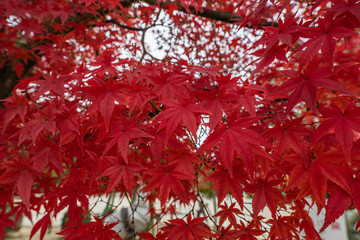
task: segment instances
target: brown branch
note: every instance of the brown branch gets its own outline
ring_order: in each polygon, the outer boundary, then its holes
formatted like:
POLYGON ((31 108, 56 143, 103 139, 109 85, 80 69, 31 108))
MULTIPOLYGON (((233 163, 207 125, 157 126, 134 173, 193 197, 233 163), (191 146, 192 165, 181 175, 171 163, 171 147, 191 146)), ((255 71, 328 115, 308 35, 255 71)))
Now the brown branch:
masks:
MULTIPOLYGON (((183 6, 179 3, 173 2, 165 2, 163 1, 159 3, 157 0, 141 0, 144 2, 150 5, 158 6, 161 8, 165 8, 170 5, 175 5, 177 6, 177 10, 185 13, 189 13, 194 15, 203 17, 214 20, 221 21, 227 23, 238 23, 242 21, 243 19, 242 17, 226 11, 214 10, 206 8, 201 8, 198 12, 194 6, 190 6, 187 8, 183 6)), ((260 28, 264 26, 277 26, 277 23, 275 23, 270 21, 266 21, 259 24, 258 28, 260 28)), ((246 27, 251 28, 253 28, 253 26, 247 25, 246 26, 246 27)))
POLYGON ((148 29, 146 28, 141 28, 133 27, 125 25, 122 24, 118 22, 114 19, 110 19, 112 20, 107 20, 106 23, 112 23, 119 27, 124 28, 129 30, 138 31, 144 31, 148 29))
POLYGON ((191 6, 188 7, 188 9, 183 6, 179 3, 169 2, 160 2, 159 4, 157 0, 142 0, 145 2, 149 4, 150 5, 156 5, 162 8, 165 8, 166 6, 173 5, 177 4, 177 10, 182 12, 189 13, 189 12, 194 15, 203 17, 228 23, 235 23, 240 21, 243 19, 239 16, 235 15, 230 12, 221 11, 217 11, 205 8, 203 8, 199 11, 197 11, 195 7, 191 6))

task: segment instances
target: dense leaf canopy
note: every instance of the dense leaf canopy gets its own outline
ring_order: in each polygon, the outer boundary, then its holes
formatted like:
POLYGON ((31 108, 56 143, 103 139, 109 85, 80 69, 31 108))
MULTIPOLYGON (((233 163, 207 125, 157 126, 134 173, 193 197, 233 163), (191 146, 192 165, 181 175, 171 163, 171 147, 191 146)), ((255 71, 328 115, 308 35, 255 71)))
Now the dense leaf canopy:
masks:
MULTIPOLYGON (((18 219, 23 215, 29 218, 36 213, 44 214, 34 225, 32 236, 39 230, 42 238, 51 222, 63 209, 69 213, 60 234, 66 239, 121 239, 111 224, 104 222, 108 212, 96 213, 90 198, 98 199, 97 203, 106 202, 106 196, 119 202, 128 200, 134 213, 137 208, 133 200, 142 199, 147 204, 152 221, 147 232, 139 235, 144 239, 298 239, 320 239, 307 211, 313 205, 326 211, 323 231, 348 209, 360 208, 360 106, 358 97, 360 93, 360 2, 356 0, 267 0, 257 1, 193 0, 167 1, 145 0, 13 0, 0 2, 0 96, 3 100, 0 109, 0 239, 4 238, 6 227, 14 225, 13 214, 18 219), (213 214, 204 202, 207 197, 214 197, 219 210, 213 214), (177 214, 179 206, 190 208, 184 215, 177 214), (205 216, 201 217, 195 212, 199 206, 205 216), (266 207, 272 213, 265 217, 263 211, 266 207), (174 219, 167 221, 163 217, 171 214, 174 219)), ((135 229, 133 213, 125 221, 130 229, 135 229)), ((116 211, 117 204, 107 206, 116 211)), ((131 232, 130 237, 135 238, 138 232, 131 232)))

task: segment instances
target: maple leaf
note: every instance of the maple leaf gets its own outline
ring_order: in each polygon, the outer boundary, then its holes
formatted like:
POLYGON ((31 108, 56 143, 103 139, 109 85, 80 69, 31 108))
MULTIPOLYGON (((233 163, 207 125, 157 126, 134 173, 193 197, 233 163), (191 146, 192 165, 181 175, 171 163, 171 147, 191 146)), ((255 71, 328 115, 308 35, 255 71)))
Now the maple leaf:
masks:
POLYGON ((64 95, 65 91, 65 85, 71 78, 71 76, 65 76, 57 75, 54 73, 50 75, 45 75, 43 76, 43 80, 38 80, 33 82, 39 86, 39 88, 35 96, 35 99, 38 99, 41 95, 45 95, 48 91, 51 91, 56 94, 62 99, 66 96, 64 95))
POLYGON ((298 102, 300 98, 305 101, 308 107, 316 113, 318 113, 316 106, 316 99, 317 87, 340 91, 349 94, 350 96, 357 97, 356 95, 346 88, 335 81, 331 79, 333 73, 328 68, 324 67, 319 67, 319 59, 315 58, 305 69, 299 69, 298 71, 290 70, 283 71, 284 74, 291 78, 284 82, 272 93, 269 95, 276 95, 280 93, 285 93, 292 92, 289 98, 288 103, 286 107, 285 115, 287 115, 298 102))
POLYGON ((324 231, 329 225, 337 219, 351 206, 352 202, 352 198, 344 191, 340 189, 337 189, 337 190, 330 194, 330 196, 327 201, 327 203, 325 207, 326 212, 325 215, 325 220, 320 232, 324 231))
POLYGON ((144 137, 145 138, 154 138, 153 136, 149 134, 142 130, 141 130, 140 126, 135 123, 132 119, 123 119, 123 120, 122 124, 115 124, 112 126, 112 130, 111 132, 107 134, 106 138, 111 138, 111 139, 107 144, 105 149, 103 153, 104 156, 108 151, 109 149, 116 144, 117 144, 118 147, 120 151, 121 155, 126 163, 128 163, 127 152, 129 145, 130 140, 144 137))
POLYGON ((158 124, 153 127, 155 128, 150 128, 148 132, 150 134, 154 137, 151 141, 151 147, 150 145, 152 156, 153 154, 154 159, 159 160, 162 154, 164 147, 166 144, 166 133, 164 128, 158 131, 155 130, 159 127, 156 126, 160 124, 158 124))
POLYGON ((271 224, 270 233, 269 232, 270 239, 277 239, 275 238, 282 239, 297 239, 298 237, 298 232, 293 223, 294 223, 295 218, 291 216, 279 216, 279 217, 272 219, 268 220, 267 223, 271 224))
POLYGON ((173 168, 162 168, 149 170, 145 172, 147 174, 151 176, 151 180, 141 191, 146 192, 155 190, 159 190, 159 197, 161 202, 161 206, 165 204, 171 193, 175 194, 176 196, 185 201, 186 201, 186 192, 184 187, 181 182, 181 180, 189 180, 189 176, 181 172, 177 171, 173 168))
POLYGON ((234 227, 230 225, 226 228, 220 228, 220 230, 217 234, 217 236, 216 240, 234 240, 238 239, 245 240, 254 240, 258 239, 257 235, 258 236, 264 233, 265 231, 256 228, 253 221, 251 221, 246 227, 241 221, 240 224, 235 224, 235 229, 231 229, 234 227))
POLYGON ((81 115, 78 113, 77 109, 77 105, 73 105, 68 107, 68 106, 63 105, 61 110, 64 114, 57 117, 57 121, 56 124, 60 129, 60 145, 62 145, 66 144, 70 142, 76 137, 81 135, 79 127, 80 127, 80 123, 81 115))
POLYGON ((208 114, 208 111, 197 105, 193 103, 192 99, 187 99, 179 98, 178 100, 170 99, 162 101, 168 108, 157 116, 157 121, 161 122, 158 129, 166 128, 166 135, 168 140, 169 137, 180 123, 183 122, 197 142, 197 129, 199 124, 197 122, 196 115, 202 114, 208 114))
POLYGON ((140 165, 139 163, 135 162, 125 163, 125 161, 120 158, 112 156, 105 156, 104 158, 108 160, 110 165, 110 166, 103 171, 100 175, 99 177, 109 176, 109 182, 107 186, 106 192, 108 193, 112 192, 116 185, 120 183, 124 184, 126 190, 129 194, 131 196, 133 186, 135 185, 134 176, 134 172, 142 171, 146 169, 146 168, 140 165))
POLYGON ((6 234, 8 230, 7 229, 8 227, 15 228, 16 228, 16 226, 15 222, 11 218, 13 214, 12 212, 9 212, 5 214, 0 214, 0 239, 5 239, 5 234, 6 234))
POLYGON ((327 62, 328 61, 332 66, 333 61, 333 57, 336 45, 336 38, 349 37, 357 34, 351 30, 343 26, 339 26, 340 18, 332 21, 319 18, 318 26, 313 28, 307 28, 301 31, 302 32, 301 37, 310 38, 306 43, 301 45, 300 49, 307 48, 302 54, 300 61, 300 69, 305 66, 307 62, 315 56, 321 48, 321 52, 327 62))
POLYGON ((185 87, 186 84, 187 86, 186 79, 189 78, 185 75, 169 72, 165 72, 161 71, 160 73, 154 76, 150 76, 149 78, 153 83, 154 86, 152 90, 158 95, 156 96, 161 96, 163 100, 164 99, 173 99, 176 95, 176 97, 180 95, 179 93, 181 92, 185 92, 187 91, 185 87))
POLYGON ((265 33, 258 41, 253 44, 252 48, 254 48, 261 44, 266 44, 266 48, 265 52, 269 51, 274 45, 280 41, 290 47, 294 46, 293 45, 293 38, 295 34, 300 28, 301 27, 294 22, 295 14, 284 20, 283 22, 281 18, 280 20, 279 18, 278 27, 269 26, 269 27, 265 26, 263 27, 265 31, 265 33))
POLYGON ((223 209, 219 211, 213 216, 216 217, 220 217, 219 223, 218 227, 221 228, 226 219, 227 220, 229 221, 231 225, 236 226, 237 222, 236 217, 237 214, 241 214, 240 210, 239 209, 235 207, 235 203, 231 203, 230 208, 225 201, 225 205, 220 205, 220 208, 223 209))
POLYGON ((25 95, 20 95, 16 94, 12 96, 11 96, 6 99, 2 100, 5 102, 5 106, 7 107, 7 110, 3 116, 4 122, 4 126, 3 131, 4 131, 6 127, 10 122, 12 120, 18 115, 23 123, 25 123, 25 117, 27 113, 28 109, 28 101, 25 95))
POLYGON ((170 148, 167 151, 169 159, 169 164, 171 165, 175 164, 175 170, 176 170, 183 173, 188 175, 190 179, 195 173, 196 166, 201 162, 198 156, 197 156, 193 153, 192 153, 190 149, 188 151, 184 151, 184 149, 174 148, 170 148))
MULTIPOLYGON (((85 195, 89 193, 89 186, 85 186, 79 182, 77 183, 69 183, 63 187, 57 189, 56 195, 59 199, 59 202, 55 209, 54 214, 56 215, 64 208, 68 207, 68 216, 69 222, 75 222, 76 218, 77 218, 82 214, 86 214, 89 208, 89 198, 85 195), (81 207, 78 206, 78 203, 80 203, 81 207)), ((78 174, 71 173, 71 175, 76 175, 78 174)))
POLYGON ((247 180, 247 174, 244 169, 242 162, 236 160, 233 167, 234 171, 232 178, 228 171, 225 167, 221 166, 216 166, 216 170, 212 174, 206 178, 206 181, 212 182, 213 186, 217 193, 218 201, 218 208, 221 203, 225 198, 228 193, 231 193, 237 201, 242 210, 243 207, 243 192, 242 185, 245 185, 247 180))
POLYGON ((199 72, 203 73, 207 73, 212 76, 215 76, 222 70, 224 69, 219 65, 215 65, 210 67, 209 67, 195 66, 189 71, 191 72, 195 72, 195 73, 199 72))
POLYGON ((95 110, 99 111, 104 119, 106 129, 109 129, 110 121, 113 112, 116 105, 115 101, 121 105, 125 105, 128 103, 128 99, 125 94, 123 94, 121 90, 125 89, 124 88, 123 84, 116 83, 113 77, 106 81, 95 76, 92 80, 88 82, 90 86, 81 89, 89 99, 93 101, 91 105, 89 106, 88 111, 91 112, 95 110))
POLYGON ((301 221, 300 225, 300 229, 301 231, 305 231, 306 235, 307 240, 308 239, 321 240, 321 238, 318 232, 315 228, 312 220, 308 215, 306 219, 301 221))
POLYGON ((112 51, 106 50, 100 54, 95 60, 95 62, 91 64, 92 66, 97 67, 94 71, 94 73, 99 75, 100 76, 106 75, 107 73, 111 75, 117 75, 117 71, 118 71, 115 67, 124 63, 131 63, 131 60, 123 59, 116 59, 113 55, 112 51))
POLYGON ((228 101, 233 101, 233 105, 232 106, 230 105, 227 110, 230 111, 234 108, 239 108, 240 110, 243 106, 250 115, 251 117, 255 117, 256 115, 256 95, 260 93, 258 92, 263 92, 264 90, 262 87, 245 83, 244 86, 237 86, 233 89, 229 90, 227 96, 228 101))
POLYGON ((92 233, 89 234, 89 230, 86 226, 86 223, 82 223, 84 214, 82 208, 76 206, 70 210, 74 211, 72 212, 68 212, 68 221, 64 223, 63 228, 60 232, 56 233, 59 235, 63 235, 64 240, 78 239, 81 240, 89 239, 89 235, 92 233), (73 214, 74 218, 69 216, 72 216, 73 214))
POLYGON ((3 165, 6 169, 5 173, 0 176, 0 183, 5 184, 14 183, 14 190, 17 189, 18 193, 26 208, 28 211, 30 208, 30 199, 32 187, 33 187, 34 179, 38 174, 38 171, 34 169, 32 162, 29 162, 29 160, 24 158, 14 159, 10 162, 5 162, 3 165))
POLYGON ((168 225, 160 229, 164 231, 168 238, 166 239, 173 240, 199 240, 212 237, 214 236, 209 227, 202 222, 208 217, 205 217, 191 218, 191 214, 189 214, 186 222, 182 219, 177 219, 169 220, 169 223, 165 223, 168 225))
POLYGON ((328 119, 319 125, 314 135, 313 144, 316 144, 324 135, 328 134, 332 130, 334 130, 335 135, 341 146, 343 153, 349 163, 351 160, 350 156, 353 145, 353 130, 360 132, 360 108, 356 106, 352 101, 347 106, 343 111, 335 104, 331 104, 330 108, 322 108, 320 111, 323 117, 328 119))
POLYGON ((333 5, 329 11, 334 12, 334 18, 335 18, 343 14, 348 12, 355 16, 358 20, 360 23, 360 3, 356 0, 332 0, 333 4, 333 5))
POLYGON ((217 234, 216 240, 230 240, 239 239, 240 235, 239 231, 236 229, 232 229, 232 226, 230 225, 225 228, 223 227, 219 228, 219 231, 215 234, 217 234))
POLYGON ((145 232, 147 233, 140 233, 136 234, 140 237, 142 238, 140 239, 149 240, 156 240, 161 238, 155 238, 151 233, 145 232))
MULTIPOLYGON (((242 221, 241 223, 236 225, 237 231, 240 235, 240 239, 250 240, 254 240, 260 238, 257 236, 264 234, 265 232, 265 231, 260 229, 256 224, 254 220, 245 225, 242 221)), ((260 217, 259 218, 260 220, 260 217)))
POLYGON ((49 225, 50 225, 51 228, 51 223, 50 214, 48 213, 39 220, 37 222, 33 227, 31 231, 30 238, 31 239, 39 229, 41 229, 40 234, 40 240, 42 240, 44 237, 49 225))
POLYGON ((109 223, 104 223, 105 218, 109 215, 108 214, 104 216, 100 218, 101 217, 94 216, 95 221, 91 221, 87 223, 86 224, 86 228, 88 229, 88 233, 86 234, 84 230, 84 235, 91 235, 91 238, 99 240, 110 240, 108 239, 117 240, 122 240, 118 232, 117 232, 113 229, 118 223, 119 222, 109 223))
POLYGON ((325 206, 325 200, 327 189, 327 179, 334 183, 346 192, 351 194, 349 183, 341 169, 338 165, 341 158, 340 155, 330 151, 324 152, 320 146, 312 150, 314 151, 309 167, 305 167, 303 160, 297 161, 298 164, 291 170, 290 175, 289 181, 286 187, 286 191, 294 188, 298 186, 302 188, 305 193, 312 189, 314 199, 324 206, 325 206))
POLYGON ((52 11, 50 11, 50 13, 52 16, 54 20, 58 17, 60 17, 62 25, 63 24, 65 24, 69 17, 75 17, 74 13, 72 11, 70 3, 69 5, 62 6, 64 7, 60 9, 52 9, 52 11))
POLYGON ((146 104, 155 97, 155 92, 151 89, 143 84, 145 84, 145 83, 141 81, 141 82, 132 81, 130 84, 126 85, 128 101, 129 103, 129 113, 131 113, 134 109, 136 107, 139 109, 143 109, 144 105, 146 104))
POLYGON ((254 193, 253 200, 252 199, 253 213, 255 219, 259 213, 267 204, 272 214, 274 219, 276 215, 277 206, 276 202, 284 199, 280 190, 275 187, 279 186, 283 181, 283 179, 277 179, 272 178, 272 172, 269 172, 264 179, 258 179, 252 183, 248 184, 244 189, 245 193, 246 192, 254 193))
POLYGON ((232 169, 234 154, 235 150, 246 164, 244 165, 248 168, 249 172, 254 172, 254 159, 253 152, 256 148, 255 145, 259 146, 259 145, 272 147, 265 139, 259 135, 255 131, 248 129, 252 124, 261 118, 241 118, 235 121, 235 113, 229 119, 226 125, 224 124, 219 124, 216 128, 206 139, 199 149, 197 153, 201 153, 214 147, 219 144, 220 150, 220 160, 222 164, 229 172, 231 177, 233 173, 232 169))
POLYGON ((307 152, 307 147, 306 142, 304 139, 305 137, 310 135, 311 131, 305 127, 300 125, 304 118, 302 117, 291 120, 287 120, 283 123, 276 124, 273 128, 269 129, 264 132, 263 136, 267 138, 275 138, 274 145, 274 158, 278 158, 280 154, 284 153, 287 148, 291 148, 293 150, 298 154, 304 159, 305 167, 309 164, 309 158, 307 152))
POLYGON ((250 63, 251 64, 259 60, 261 60, 260 61, 255 69, 253 73, 254 74, 265 68, 265 67, 269 65, 276 59, 280 60, 281 61, 288 62, 286 55, 286 50, 287 46, 285 44, 277 45, 279 44, 274 44, 269 50, 261 49, 258 50, 251 54, 259 57, 258 59, 250 63))
POLYGON ((36 147, 36 152, 31 159, 33 162, 34 167, 40 171, 44 170, 48 165, 50 162, 54 168, 60 172, 64 173, 63 167, 62 164, 62 158, 60 152, 60 150, 57 144, 48 139, 41 139, 43 140, 39 141, 36 147))
POLYGON ((17 29, 23 32, 25 39, 28 40, 32 33, 33 34, 42 34, 45 30, 44 26, 38 23, 39 22, 35 19, 27 18, 29 19, 23 19, 17 27, 17 29))
POLYGON ((21 128, 20 132, 19 141, 19 145, 28 137, 32 138, 32 142, 34 145, 36 141, 39 134, 44 130, 49 132, 53 134, 53 136, 56 132, 56 124, 55 119, 56 117, 54 113, 56 110, 51 103, 48 106, 38 111, 33 114, 33 119, 25 123, 25 125, 21 128))
POLYGON ((211 113, 209 117, 210 117, 210 122, 209 124, 210 130, 213 130, 215 127, 221 120, 223 116, 223 109, 225 109, 227 105, 228 97, 227 93, 226 95, 227 88, 226 86, 222 86, 218 88, 217 89, 210 86, 207 87, 209 87, 209 91, 197 91, 193 93, 196 96, 202 100, 200 106, 207 110, 211 113))

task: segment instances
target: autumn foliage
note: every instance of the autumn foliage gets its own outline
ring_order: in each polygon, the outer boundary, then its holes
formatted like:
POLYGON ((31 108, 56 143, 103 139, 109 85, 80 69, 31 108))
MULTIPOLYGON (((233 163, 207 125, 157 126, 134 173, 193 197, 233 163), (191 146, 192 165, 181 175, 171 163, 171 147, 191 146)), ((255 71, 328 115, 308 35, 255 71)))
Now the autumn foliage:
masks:
MULTIPOLYGON (((286 0, 242 1, 199 0, 163 1, 33 0, 0 1, 0 67, 14 72, 18 82, 6 99, 0 112, 0 239, 4 238, 6 227, 12 227, 22 215, 30 218, 35 213, 45 214, 34 225, 32 234, 38 231, 43 235, 62 209, 68 211, 67 219, 60 233, 66 239, 121 239, 110 224, 103 221, 106 215, 96 215, 88 198, 119 193, 122 199, 145 199, 153 220, 148 232, 138 235, 145 239, 320 239, 307 211, 313 204, 327 212, 323 230, 350 208, 360 209, 360 77, 360 2, 356 0, 322 0, 294 1, 286 0), (204 212, 205 216, 197 216, 194 208, 183 216, 174 214, 179 206, 205 205, 204 198, 216 197, 217 213, 204 212), (266 206, 271 212, 270 218, 265 218, 262 211, 266 206), (163 221, 161 217, 173 213, 173 220, 163 221), (229 195, 232 203, 224 202, 229 195)), ((0 81, 9 81, 5 74, 0 81)))

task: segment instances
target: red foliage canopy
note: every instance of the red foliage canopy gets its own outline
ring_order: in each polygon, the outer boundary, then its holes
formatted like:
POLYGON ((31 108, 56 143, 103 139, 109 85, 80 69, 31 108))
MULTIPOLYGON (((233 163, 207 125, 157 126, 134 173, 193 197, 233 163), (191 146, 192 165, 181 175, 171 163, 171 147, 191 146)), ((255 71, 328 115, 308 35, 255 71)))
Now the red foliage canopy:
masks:
POLYGON ((34 213, 46 214, 34 225, 32 235, 40 230, 42 239, 52 219, 65 209, 69 215, 60 235, 68 239, 120 239, 113 229, 114 224, 103 223, 106 216, 95 213, 90 198, 119 193, 131 203, 136 198, 144 199, 149 208, 149 214, 158 221, 145 233, 138 235, 146 239, 194 239, 256 239, 259 235, 271 239, 320 238, 307 212, 312 203, 327 211, 323 231, 349 208, 360 208, 360 106, 358 97, 360 93, 360 2, 356 0, 320 0, 298 1, 282 0, 246 1, 197 0, 193 1, 119 0, 113 1, 85 0, 14 0, 0 2, 0 54, 1 82, 20 80, 2 104, 0 126, 0 239, 4 238, 6 226, 14 226, 11 215, 30 217, 34 213), (203 201, 206 196, 215 196, 220 211, 212 213, 203 201), (161 216, 176 213, 179 205, 191 207, 184 215, 174 215, 175 219, 165 222, 161 216), (205 210, 203 218, 195 214, 196 205, 205 210), (264 218, 262 211, 267 205, 272 215, 264 218), (223 202, 228 194, 234 198, 232 203, 223 202), (243 200, 245 195, 253 199, 251 203, 243 200))

